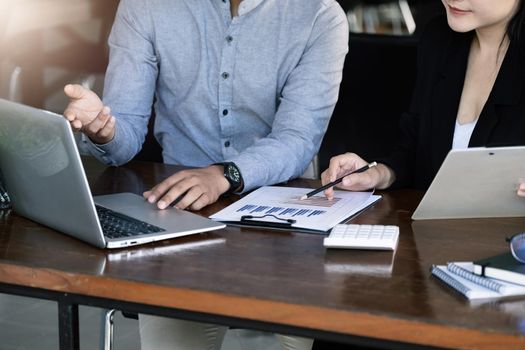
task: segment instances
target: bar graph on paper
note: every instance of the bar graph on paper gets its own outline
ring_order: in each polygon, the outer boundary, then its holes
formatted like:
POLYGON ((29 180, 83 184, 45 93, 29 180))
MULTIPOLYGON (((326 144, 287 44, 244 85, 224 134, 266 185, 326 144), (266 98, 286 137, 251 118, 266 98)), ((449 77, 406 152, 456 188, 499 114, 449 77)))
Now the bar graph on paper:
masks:
POLYGON ((295 227, 315 230, 326 231, 350 216, 368 206, 381 197, 375 196, 370 192, 358 192, 336 191, 333 199, 329 200, 322 195, 311 197, 305 200, 299 199, 311 189, 286 187, 267 186, 258 189, 210 217, 214 220, 232 222, 240 221, 242 216, 247 216, 262 221, 274 222, 285 219, 295 219, 295 227))
POLYGON ((326 210, 307 209, 301 208, 280 207, 259 205, 253 204, 248 204, 235 211, 239 213, 254 214, 271 214, 282 217, 299 217, 303 216, 310 217, 325 214, 326 210))

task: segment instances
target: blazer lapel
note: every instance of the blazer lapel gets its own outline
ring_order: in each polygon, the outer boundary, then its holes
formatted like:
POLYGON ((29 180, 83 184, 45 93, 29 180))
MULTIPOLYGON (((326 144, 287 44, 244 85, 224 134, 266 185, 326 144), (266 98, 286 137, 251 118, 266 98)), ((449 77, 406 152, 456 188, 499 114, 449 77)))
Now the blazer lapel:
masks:
POLYGON ((519 105, 522 92, 524 71, 520 67, 519 61, 523 59, 520 53, 518 45, 511 44, 507 52, 489 97, 480 115, 477 123, 470 140, 469 147, 478 147, 490 145, 490 141, 491 133, 498 123, 499 119, 498 110, 500 106, 519 105))
POLYGON ((452 142, 456 118, 463 87, 472 37, 471 33, 454 35, 447 48, 440 69, 441 78, 436 83, 432 100, 433 106, 432 105, 431 127, 433 139, 431 143, 434 148, 432 154, 434 155, 433 164, 439 167, 452 146, 452 142))

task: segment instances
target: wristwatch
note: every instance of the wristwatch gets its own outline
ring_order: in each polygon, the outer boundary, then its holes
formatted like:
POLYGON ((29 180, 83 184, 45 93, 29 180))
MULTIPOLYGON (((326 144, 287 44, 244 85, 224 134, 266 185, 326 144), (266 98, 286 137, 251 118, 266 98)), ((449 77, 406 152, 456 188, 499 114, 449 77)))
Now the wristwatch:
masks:
POLYGON ((228 195, 241 189, 243 185, 243 181, 242 176, 239 169, 234 162, 222 162, 220 163, 216 163, 213 165, 222 165, 224 168, 224 176, 229 183, 231 187, 223 195, 228 195))

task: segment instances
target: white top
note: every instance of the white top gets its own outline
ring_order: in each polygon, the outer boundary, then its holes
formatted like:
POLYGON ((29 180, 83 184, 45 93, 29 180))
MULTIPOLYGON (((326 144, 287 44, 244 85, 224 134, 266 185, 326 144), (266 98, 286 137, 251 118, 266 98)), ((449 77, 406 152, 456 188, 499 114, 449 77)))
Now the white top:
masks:
POLYGON ((454 133, 453 140, 452 149, 464 149, 468 148, 468 146, 473 130, 474 129, 478 119, 474 121, 469 123, 461 124, 456 120, 454 133))

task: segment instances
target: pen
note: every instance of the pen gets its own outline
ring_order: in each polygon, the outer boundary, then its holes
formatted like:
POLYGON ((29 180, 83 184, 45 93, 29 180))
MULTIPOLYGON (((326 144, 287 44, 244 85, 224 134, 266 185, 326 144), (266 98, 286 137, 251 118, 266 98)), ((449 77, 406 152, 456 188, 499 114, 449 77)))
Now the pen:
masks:
POLYGON ((302 196, 300 200, 303 200, 308 198, 316 194, 329 188, 334 186, 339 183, 342 182, 343 178, 351 174, 364 172, 365 171, 372 167, 376 166, 377 164, 376 162, 372 162, 368 164, 343 176, 339 178, 332 182, 328 183, 323 186, 316 189, 302 196))

